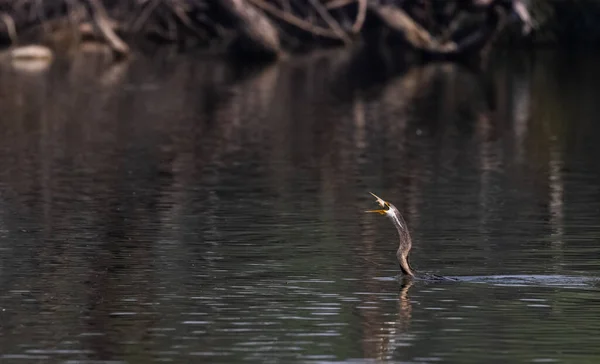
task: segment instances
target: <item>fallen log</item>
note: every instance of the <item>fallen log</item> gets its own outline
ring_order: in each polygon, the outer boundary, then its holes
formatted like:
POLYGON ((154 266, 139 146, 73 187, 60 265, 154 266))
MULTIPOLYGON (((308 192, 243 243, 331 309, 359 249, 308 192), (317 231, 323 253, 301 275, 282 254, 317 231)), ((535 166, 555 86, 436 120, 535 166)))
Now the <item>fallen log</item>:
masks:
POLYGON ((277 28, 272 23, 262 12, 244 0, 218 0, 219 6, 233 18, 240 31, 240 36, 245 41, 251 45, 251 50, 273 56, 278 56, 281 52, 280 41, 277 28))
POLYGON ((130 53, 129 46, 119 38, 114 31, 110 20, 102 3, 98 0, 86 0, 85 3, 94 24, 102 36, 118 58, 122 58, 128 55, 130 53))
POLYGON ((403 37, 413 48, 429 52, 444 54, 456 51, 456 45, 451 42, 441 44, 427 31, 410 17, 401 9, 393 6, 379 5, 372 5, 368 8, 380 18, 383 23, 393 31, 403 37))

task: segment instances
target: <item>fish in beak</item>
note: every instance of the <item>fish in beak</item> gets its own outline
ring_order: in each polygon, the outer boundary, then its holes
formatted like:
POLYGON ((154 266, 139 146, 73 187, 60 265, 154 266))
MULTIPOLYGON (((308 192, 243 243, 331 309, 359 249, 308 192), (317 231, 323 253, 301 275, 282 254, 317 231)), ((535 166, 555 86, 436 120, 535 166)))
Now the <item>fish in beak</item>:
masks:
MULTIPOLYGON (((389 210, 389 203, 385 201, 376 195, 370 192, 369 193, 376 198, 376 201, 381 207, 386 208, 386 206, 389 210)), ((377 213, 383 215, 387 214, 388 210, 386 209, 381 209, 377 210, 368 210, 364 212, 377 213)))

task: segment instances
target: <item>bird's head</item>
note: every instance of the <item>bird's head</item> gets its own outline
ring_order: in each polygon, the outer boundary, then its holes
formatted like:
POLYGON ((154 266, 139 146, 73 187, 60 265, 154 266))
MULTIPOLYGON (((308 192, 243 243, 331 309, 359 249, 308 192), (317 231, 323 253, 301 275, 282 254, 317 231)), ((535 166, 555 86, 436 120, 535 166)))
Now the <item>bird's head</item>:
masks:
POLYGON ((369 193, 376 198, 376 202, 382 207, 382 209, 374 210, 367 210, 366 212, 374 213, 378 213, 381 215, 387 215, 391 208, 391 204, 386 201, 382 199, 374 194, 370 192, 369 193))

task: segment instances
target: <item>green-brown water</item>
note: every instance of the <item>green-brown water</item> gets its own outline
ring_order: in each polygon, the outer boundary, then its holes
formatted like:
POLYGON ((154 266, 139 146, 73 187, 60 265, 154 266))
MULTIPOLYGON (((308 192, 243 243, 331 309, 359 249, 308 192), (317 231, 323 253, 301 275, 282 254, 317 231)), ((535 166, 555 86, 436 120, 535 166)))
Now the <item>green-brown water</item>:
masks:
POLYGON ((162 57, 109 67, 90 56, 80 56, 71 63, 58 61, 46 73, 32 73, 0 67, 0 359, 1 363, 42 362, 72 363, 223 362, 291 363, 300 362, 596 363, 600 357, 600 263, 600 153, 597 92, 598 57, 591 55, 569 58, 543 52, 531 58, 523 55, 499 56, 483 76, 456 65, 442 64, 408 69, 380 61, 357 60, 346 54, 296 60, 261 69, 241 70, 218 62, 182 57, 162 57), (369 190, 390 201, 403 211, 413 235, 412 263, 418 271, 465 278, 459 282, 401 284, 397 277, 395 229, 386 218, 362 212, 377 207, 369 190))

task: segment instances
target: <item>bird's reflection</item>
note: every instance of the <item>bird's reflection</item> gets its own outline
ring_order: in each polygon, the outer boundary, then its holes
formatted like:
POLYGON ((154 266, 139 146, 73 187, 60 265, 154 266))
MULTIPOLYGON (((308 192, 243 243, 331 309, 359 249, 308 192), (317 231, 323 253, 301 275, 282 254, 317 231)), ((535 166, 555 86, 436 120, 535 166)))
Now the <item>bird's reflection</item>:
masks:
POLYGON ((406 340, 410 326, 412 315, 412 305, 410 300, 409 291, 415 281, 409 277, 404 276, 401 279, 397 302, 397 312, 395 321, 390 321, 388 327, 383 327, 387 332, 383 336, 385 339, 381 341, 378 356, 378 360, 388 360, 392 359, 397 348, 406 346, 406 340))
POLYGON ((396 323, 399 333, 405 333, 410 327, 410 323, 412 315, 412 307, 411 302, 409 296, 409 291, 412 286, 415 282, 409 277, 403 277, 402 279, 398 297, 398 313, 396 323))

